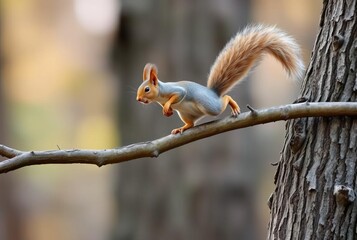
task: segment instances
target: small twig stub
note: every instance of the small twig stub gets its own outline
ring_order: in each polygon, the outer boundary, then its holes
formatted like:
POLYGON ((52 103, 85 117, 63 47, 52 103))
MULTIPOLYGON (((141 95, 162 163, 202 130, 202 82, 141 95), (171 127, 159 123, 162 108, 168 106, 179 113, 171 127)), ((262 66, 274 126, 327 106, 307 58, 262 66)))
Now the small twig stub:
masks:
POLYGON ((349 187, 342 185, 335 185, 334 190, 334 195, 336 199, 336 202, 343 205, 347 205, 351 203, 356 199, 356 195, 353 189, 349 187))

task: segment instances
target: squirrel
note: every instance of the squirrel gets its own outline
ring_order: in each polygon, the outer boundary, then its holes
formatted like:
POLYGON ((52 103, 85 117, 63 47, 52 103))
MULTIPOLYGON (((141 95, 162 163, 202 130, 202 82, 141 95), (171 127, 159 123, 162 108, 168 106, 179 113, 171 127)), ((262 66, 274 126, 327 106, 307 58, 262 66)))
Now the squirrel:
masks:
POLYGON ((172 115, 174 110, 178 111, 179 116, 185 125, 179 128, 173 129, 171 133, 174 134, 182 133, 186 130, 193 127, 198 120, 207 115, 216 116, 222 113, 229 104, 232 111, 232 116, 238 116, 240 109, 237 103, 226 93, 232 89, 237 83, 247 75, 249 71, 262 57, 266 53, 270 54, 276 58, 282 65, 290 77, 302 78, 304 70, 304 65, 301 59, 300 49, 294 39, 275 27, 259 25, 252 25, 239 32, 230 40, 219 54, 210 70, 207 83, 207 87, 191 81, 167 82, 163 82, 158 79, 158 71, 156 66, 150 63, 146 64, 143 71, 143 81, 137 91, 137 101, 146 104, 153 102, 158 102, 163 108, 163 114, 168 117, 172 115))

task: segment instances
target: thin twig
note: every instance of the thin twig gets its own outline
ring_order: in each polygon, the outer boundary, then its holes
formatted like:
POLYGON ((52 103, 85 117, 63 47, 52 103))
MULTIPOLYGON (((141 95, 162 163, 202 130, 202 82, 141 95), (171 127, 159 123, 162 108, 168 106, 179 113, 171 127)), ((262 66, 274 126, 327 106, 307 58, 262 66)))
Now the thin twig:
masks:
POLYGON ((255 125, 284 120, 305 117, 349 116, 357 116, 357 103, 344 102, 328 103, 299 103, 259 110, 255 110, 256 114, 251 114, 251 112, 242 113, 237 117, 228 117, 224 119, 203 124, 177 135, 169 135, 152 141, 134 144, 115 149, 101 150, 60 150, 23 152, 0 144, 0 155, 8 158, 0 163, 0 173, 11 171, 27 166, 45 164, 70 164, 77 163, 94 164, 98 166, 122 162, 145 157, 157 157, 162 153, 197 140, 209 137, 218 134, 236 129, 243 128, 255 125))
POLYGON ((2 156, 8 158, 13 158, 17 156, 22 154, 23 152, 17 150, 3 145, 0 145, 0 156, 2 156))
POLYGON ((246 106, 250 111, 252 115, 256 116, 257 114, 257 113, 256 109, 255 109, 248 104, 246 106))

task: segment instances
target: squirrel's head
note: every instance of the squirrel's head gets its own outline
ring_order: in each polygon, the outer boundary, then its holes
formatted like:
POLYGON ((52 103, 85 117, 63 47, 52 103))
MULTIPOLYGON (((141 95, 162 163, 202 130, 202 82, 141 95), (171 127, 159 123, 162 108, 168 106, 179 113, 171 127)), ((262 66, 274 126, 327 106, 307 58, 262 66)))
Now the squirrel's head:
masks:
POLYGON ((150 103, 156 99, 159 93, 158 83, 159 84, 157 67, 153 64, 149 63, 147 63, 144 68, 143 73, 143 82, 139 87, 137 91, 137 101, 146 104, 150 103))

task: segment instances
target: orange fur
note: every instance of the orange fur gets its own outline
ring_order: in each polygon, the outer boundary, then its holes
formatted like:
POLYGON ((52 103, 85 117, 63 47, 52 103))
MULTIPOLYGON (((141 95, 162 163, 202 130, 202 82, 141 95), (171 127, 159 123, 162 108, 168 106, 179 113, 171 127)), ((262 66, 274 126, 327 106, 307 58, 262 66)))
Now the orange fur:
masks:
POLYGON ((156 77, 157 79, 158 71, 156 65, 149 63, 147 63, 144 68, 143 73, 143 81, 150 79, 150 80, 156 77))
POLYGON ((298 78, 302 77, 304 66, 301 60, 299 48, 293 39, 275 27, 268 27, 260 25, 248 27, 230 40, 218 56, 210 71, 207 86, 215 91, 221 96, 228 92, 240 80, 245 77, 253 65, 266 53, 273 55, 283 66, 289 75, 293 75, 298 78))
POLYGON ((149 103, 158 96, 159 92, 158 85, 158 71, 156 65, 149 63, 147 63, 144 68, 143 73, 143 81, 142 85, 138 88, 137 93, 137 100, 143 103, 149 103), (149 87, 150 91, 149 92, 145 92, 145 87, 149 87))

